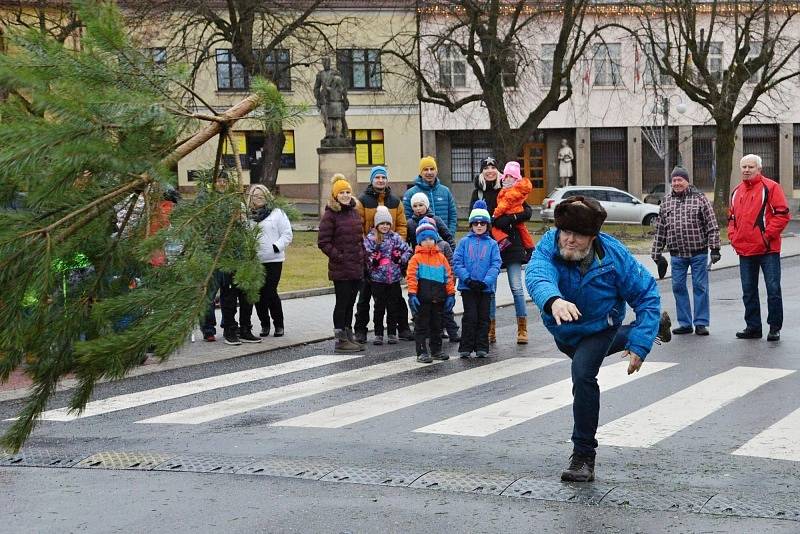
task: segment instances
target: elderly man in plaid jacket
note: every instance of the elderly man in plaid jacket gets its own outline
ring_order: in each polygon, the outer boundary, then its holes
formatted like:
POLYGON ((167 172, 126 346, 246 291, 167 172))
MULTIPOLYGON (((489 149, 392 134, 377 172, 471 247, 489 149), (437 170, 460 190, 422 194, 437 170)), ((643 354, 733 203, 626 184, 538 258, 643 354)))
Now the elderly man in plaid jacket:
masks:
POLYGON ((676 166, 671 173, 671 190, 662 201, 651 253, 652 257, 659 267, 659 275, 663 278, 668 263, 661 254, 665 247, 671 255, 672 271, 672 289, 676 304, 678 326, 671 331, 675 334, 688 334, 694 332, 698 335, 707 335, 710 317, 709 306, 708 271, 709 250, 712 264, 720 260, 720 232, 711 203, 704 194, 690 184, 687 170, 676 166), (687 288, 687 271, 691 267, 694 311, 693 315, 687 288))

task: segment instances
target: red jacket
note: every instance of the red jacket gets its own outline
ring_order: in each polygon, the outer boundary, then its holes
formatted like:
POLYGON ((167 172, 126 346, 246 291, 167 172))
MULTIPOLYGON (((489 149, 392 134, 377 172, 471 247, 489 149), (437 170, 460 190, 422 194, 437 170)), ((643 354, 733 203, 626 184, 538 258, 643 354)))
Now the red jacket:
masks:
POLYGON ((736 253, 741 256, 752 256, 780 252, 781 248, 781 234, 791 218, 785 195, 780 184, 759 174, 750 179, 743 180, 741 184, 735 188, 731 196, 729 215, 728 236, 736 253))

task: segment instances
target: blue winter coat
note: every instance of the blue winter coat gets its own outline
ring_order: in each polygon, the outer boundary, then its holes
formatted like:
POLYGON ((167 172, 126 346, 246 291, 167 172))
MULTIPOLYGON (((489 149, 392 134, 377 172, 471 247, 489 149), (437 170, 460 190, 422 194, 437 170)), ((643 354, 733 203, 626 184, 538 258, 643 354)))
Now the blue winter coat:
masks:
POLYGON ((501 258, 498 246, 488 231, 482 235, 478 235, 471 231, 459 241, 452 262, 454 274, 458 279, 457 290, 462 291, 471 289, 466 285, 467 279, 484 282, 487 286, 482 292, 489 293, 495 293, 497 280, 501 266, 501 258))
POLYGON ((377 242, 377 230, 373 229, 364 239, 364 246, 366 254, 366 262, 370 280, 380 283, 389 284, 399 282, 403 277, 403 266, 407 265, 413 251, 397 232, 391 231, 385 235, 381 243, 377 242), (398 262, 394 261, 392 252, 398 251, 398 262))
POLYGON ((545 326, 559 343, 573 347, 584 337, 601 331, 612 325, 617 326, 621 325, 626 313, 626 303, 632 307, 636 316, 626 349, 635 353, 643 359, 649 354, 658 331, 660 315, 660 295, 654 278, 630 253, 618 240, 602 232, 595 241, 597 253, 595 260, 587 273, 581 276, 576 263, 564 261, 559 255, 557 246, 558 230, 550 230, 540 240, 526 269, 525 281, 529 294, 540 311, 545 326), (544 311, 546 303, 554 297, 562 298, 575 304, 582 315, 577 321, 563 323, 559 326, 552 315, 544 311))
POLYGON ((457 229, 457 207, 454 197, 451 192, 446 186, 442 185, 438 176, 431 187, 421 176, 417 176, 414 182, 414 186, 407 190, 403 197, 403 203, 406 216, 406 219, 411 219, 413 212, 411 205, 411 197, 418 192, 425 193, 430 202, 430 210, 436 215, 442 218, 452 235, 455 236, 457 229))

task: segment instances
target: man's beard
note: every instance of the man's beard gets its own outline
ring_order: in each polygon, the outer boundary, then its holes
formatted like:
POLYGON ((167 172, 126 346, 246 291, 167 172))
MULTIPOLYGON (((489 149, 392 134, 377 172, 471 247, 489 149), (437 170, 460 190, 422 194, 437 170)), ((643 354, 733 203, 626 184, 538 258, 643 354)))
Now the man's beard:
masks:
POLYGON ((570 250, 565 247, 559 246, 559 253, 562 258, 567 261, 579 262, 585 259, 589 254, 591 250, 591 244, 583 249, 570 250))

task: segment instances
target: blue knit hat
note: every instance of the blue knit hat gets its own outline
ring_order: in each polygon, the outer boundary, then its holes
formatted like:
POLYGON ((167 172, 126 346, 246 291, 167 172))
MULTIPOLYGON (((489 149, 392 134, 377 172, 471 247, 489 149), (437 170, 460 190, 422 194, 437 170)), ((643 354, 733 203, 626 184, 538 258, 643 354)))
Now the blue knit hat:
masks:
POLYGON ((389 175, 386 167, 379 165, 371 168, 370 179, 370 184, 372 184, 376 176, 381 175, 385 176, 388 182, 389 175))
POLYGON ((469 216, 469 223, 471 224, 474 222, 479 221, 486 222, 487 224, 491 222, 491 217, 488 211, 486 202, 482 199, 478 199, 474 204, 469 216))
POLYGON ((423 217, 420 221, 416 229, 416 242, 419 244, 426 239, 430 238, 437 242, 440 240, 436 227, 435 221, 427 217, 423 217))

